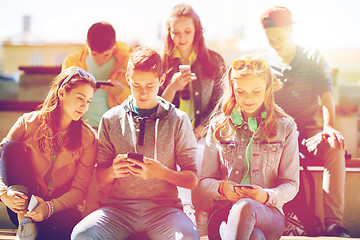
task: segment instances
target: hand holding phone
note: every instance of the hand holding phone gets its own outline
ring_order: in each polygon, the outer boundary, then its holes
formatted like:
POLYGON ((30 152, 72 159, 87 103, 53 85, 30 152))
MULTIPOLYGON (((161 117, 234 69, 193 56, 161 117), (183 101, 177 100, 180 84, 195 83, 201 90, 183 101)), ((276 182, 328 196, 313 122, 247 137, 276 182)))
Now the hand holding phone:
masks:
MULTIPOLYGON (((128 158, 130 158, 138 161, 143 162, 143 156, 144 158, 143 154, 138 153, 134 152, 128 152, 127 154, 128 158)), ((140 166, 136 165, 134 166, 137 168, 141 168, 140 166)))
POLYGON ((97 81, 96 84, 96 88, 100 88, 102 85, 105 86, 115 86, 113 84, 107 81, 97 81))
POLYGON ((186 71, 191 71, 191 69, 190 65, 179 65, 179 69, 180 73, 182 73, 186 71))
POLYGON ((29 212, 30 212, 35 209, 38 204, 38 201, 34 195, 32 195, 29 202, 28 207, 29 212))

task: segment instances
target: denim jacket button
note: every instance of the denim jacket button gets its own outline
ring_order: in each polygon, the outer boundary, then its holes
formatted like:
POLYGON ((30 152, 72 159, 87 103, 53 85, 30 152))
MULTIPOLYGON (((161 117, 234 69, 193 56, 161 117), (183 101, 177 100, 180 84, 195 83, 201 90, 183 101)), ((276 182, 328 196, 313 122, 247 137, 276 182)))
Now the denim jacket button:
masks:
POLYGON ((245 142, 245 138, 244 140, 242 137, 241 142, 245 142))
POLYGON ((196 114, 200 114, 200 111, 198 110, 197 109, 196 114))
POLYGON ((248 127, 246 126, 244 126, 244 128, 246 131, 248 127))
POLYGON ((198 96, 199 94, 200 93, 196 91, 195 94, 195 96, 198 96))
POLYGON ((238 158, 241 159, 242 159, 242 155, 238 155, 238 158))
POLYGON ((237 170, 236 169, 234 173, 237 175, 239 174, 239 171, 237 170))

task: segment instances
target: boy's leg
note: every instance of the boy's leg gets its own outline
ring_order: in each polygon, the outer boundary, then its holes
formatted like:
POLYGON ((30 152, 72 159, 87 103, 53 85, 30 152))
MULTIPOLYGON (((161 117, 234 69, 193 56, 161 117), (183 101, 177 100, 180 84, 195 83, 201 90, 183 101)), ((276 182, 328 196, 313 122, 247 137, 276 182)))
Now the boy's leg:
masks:
POLYGON ((115 239, 120 240, 125 239, 135 231, 133 227, 137 220, 135 216, 132 211, 124 211, 118 208, 110 207, 103 207, 91 213, 78 223, 74 228, 71 235, 71 239, 79 240, 92 239, 92 240, 115 239))
POLYGON ((156 203, 149 201, 144 201, 144 206, 142 207, 144 211, 144 223, 146 227, 145 231, 149 238, 158 240, 177 239, 189 240, 200 239, 199 233, 195 225, 187 215, 180 209, 173 206, 165 206, 160 203, 156 203))
POLYGON ((336 223, 340 225, 342 221, 344 213, 344 199, 345 177, 345 149, 331 149, 328 145, 323 144, 325 145, 323 153, 324 161, 323 184, 324 215, 325 224, 330 223, 336 223))

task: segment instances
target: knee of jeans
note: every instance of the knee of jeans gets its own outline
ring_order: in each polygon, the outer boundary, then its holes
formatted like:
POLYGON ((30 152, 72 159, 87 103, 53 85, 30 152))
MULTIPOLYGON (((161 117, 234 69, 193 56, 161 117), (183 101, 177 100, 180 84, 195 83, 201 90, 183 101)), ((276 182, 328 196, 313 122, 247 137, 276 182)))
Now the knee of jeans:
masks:
POLYGON ((189 240, 200 239, 200 235, 197 229, 194 227, 192 230, 179 232, 175 232, 175 239, 178 240, 189 240))
POLYGON ((262 231, 258 228, 254 228, 254 229, 250 237, 250 240, 266 240, 265 236, 262 231))
POLYGON ((89 228, 85 230, 79 229, 75 226, 71 235, 71 240, 95 240, 99 239, 100 240, 102 238, 99 238, 96 230, 92 228, 89 228))
POLYGON ((253 211, 256 201, 248 198, 244 198, 239 200, 233 205, 233 206, 230 211, 233 212, 235 211, 239 213, 240 214, 253 214, 254 211, 253 211))

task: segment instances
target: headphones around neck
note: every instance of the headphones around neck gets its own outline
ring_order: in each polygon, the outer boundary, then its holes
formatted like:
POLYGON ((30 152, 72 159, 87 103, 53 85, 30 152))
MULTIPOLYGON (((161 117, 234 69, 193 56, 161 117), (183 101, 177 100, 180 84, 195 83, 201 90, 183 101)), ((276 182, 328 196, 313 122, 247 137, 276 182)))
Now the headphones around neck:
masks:
MULTIPOLYGON (((238 110, 234 109, 232 113, 231 114, 231 118, 233 122, 236 126, 239 126, 243 124, 243 119, 241 115, 238 110)), ((255 132, 256 131, 258 126, 256 118, 252 117, 249 117, 248 121, 249 129, 251 132, 255 132)), ((266 111, 262 111, 261 114, 261 119, 265 119, 267 117, 267 113, 266 111)))

